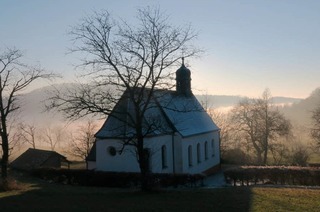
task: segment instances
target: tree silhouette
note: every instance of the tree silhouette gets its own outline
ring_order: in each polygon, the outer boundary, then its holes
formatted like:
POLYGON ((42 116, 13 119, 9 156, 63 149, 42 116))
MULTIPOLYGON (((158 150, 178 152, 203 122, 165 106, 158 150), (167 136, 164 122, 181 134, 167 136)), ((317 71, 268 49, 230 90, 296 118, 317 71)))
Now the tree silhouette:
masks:
POLYGON ((21 103, 17 97, 32 83, 40 79, 48 79, 54 77, 54 75, 50 73, 46 73, 42 68, 34 66, 29 66, 24 64, 20 61, 23 55, 19 50, 12 48, 14 49, 7 49, 0 54, 0 131, 2 151, 1 168, 1 174, 4 186, 7 184, 7 172, 10 144, 9 138, 8 127, 10 122, 10 118, 20 109, 21 103))
POLYGON ((97 128, 97 126, 92 120, 88 120, 86 123, 78 127, 77 132, 75 135, 71 135, 70 148, 69 153, 74 156, 82 159, 85 160, 89 154, 92 147, 95 141, 95 137, 94 136, 96 132, 97 128))
POLYGON ((246 140, 251 143, 255 151, 257 158, 257 163, 260 165, 267 165, 268 154, 270 146, 270 142, 277 140, 277 138, 281 136, 285 136, 289 134, 291 130, 291 126, 290 121, 285 118, 276 108, 272 106, 271 95, 267 88, 263 93, 262 97, 258 99, 249 99, 247 98, 239 102, 239 103, 232 111, 232 121, 236 124, 236 128, 241 132, 246 140))
POLYGON ((112 18, 108 12, 104 11, 85 18, 80 24, 74 27, 71 31, 76 46, 72 51, 84 55, 81 65, 87 71, 82 76, 82 80, 86 80, 84 84, 66 93, 57 92, 53 98, 50 107, 56 108, 65 114, 67 118, 73 119, 92 114, 116 117, 125 124, 130 124, 134 130, 122 145, 132 145, 135 149, 142 176, 146 176, 148 169, 146 162, 147 158, 144 147, 144 138, 148 131, 156 124, 149 122, 146 127, 145 120, 146 112, 150 109, 153 95, 156 89, 168 89, 172 87, 171 81, 173 72, 172 67, 177 67, 183 57, 188 58, 198 55, 201 51, 193 46, 192 42, 196 37, 190 26, 184 27, 176 27, 169 23, 167 16, 161 13, 159 8, 147 8, 138 10, 137 24, 131 25, 124 21, 118 21, 112 18), (126 98, 133 106, 132 111, 113 111, 114 106, 118 103, 121 98, 126 98))

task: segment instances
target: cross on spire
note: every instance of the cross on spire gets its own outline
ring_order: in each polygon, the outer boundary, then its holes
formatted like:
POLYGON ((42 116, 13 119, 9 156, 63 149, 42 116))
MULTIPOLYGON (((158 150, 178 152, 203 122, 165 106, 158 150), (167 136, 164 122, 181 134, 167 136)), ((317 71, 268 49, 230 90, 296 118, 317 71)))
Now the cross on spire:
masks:
POLYGON ((182 65, 184 65, 184 57, 182 57, 182 65))

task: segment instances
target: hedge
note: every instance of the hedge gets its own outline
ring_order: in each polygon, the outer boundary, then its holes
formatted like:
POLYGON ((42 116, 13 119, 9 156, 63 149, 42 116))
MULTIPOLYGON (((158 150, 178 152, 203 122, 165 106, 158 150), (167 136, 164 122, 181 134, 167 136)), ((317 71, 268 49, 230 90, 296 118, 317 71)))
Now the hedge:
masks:
MULTIPOLYGON (((117 187, 121 188, 136 187, 140 186, 142 178, 140 173, 120 172, 107 172, 87 170, 52 169, 46 168, 42 168, 40 169, 36 169, 32 171, 32 175, 48 181, 50 182, 67 184, 72 185, 92 186, 107 187, 117 187)), ((151 173, 147 175, 148 183, 151 185, 161 187, 166 187, 175 186, 173 187, 183 186, 192 187, 202 185, 204 176, 199 174, 192 175, 188 174, 155 174, 151 173)))
POLYGON ((289 167, 281 166, 241 166, 225 170, 224 174, 226 179, 226 180, 233 184, 234 186, 239 185, 265 184, 296 185, 315 186, 320 186, 320 167, 299 167, 287 166, 289 167))

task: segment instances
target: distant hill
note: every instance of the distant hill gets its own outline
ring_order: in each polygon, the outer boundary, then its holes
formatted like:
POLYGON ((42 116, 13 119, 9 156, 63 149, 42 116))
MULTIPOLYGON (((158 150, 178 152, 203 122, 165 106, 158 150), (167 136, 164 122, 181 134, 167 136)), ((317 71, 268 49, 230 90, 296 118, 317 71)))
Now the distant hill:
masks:
POLYGON ((42 88, 36 89, 28 93, 21 95, 20 99, 20 104, 22 105, 20 115, 19 113, 19 118, 30 123, 35 123, 39 125, 46 124, 55 124, 60 122, 64 122, 63 115, 56 112, 48 112, 45 107, 46 101, 53 92, 55 90, 54 86, 56 86, 63 91, 74 85, 71 83, 65 83, 67 84, 62 84, 51 86, 47 86, 42 88))
MULTIPOLYGON (((200 102, 205 102, 207 101, 209 107, 218 108, 225 107, 229 107, 234 106, 242 99, 246 98, 245 96, 219 95, 196 95, 196 96, 200 102)), ((272 101, 275 104, 284 106, 285 105, 291 105, 299 102, 304 99, 299 98, 281 97, 274 97, 273 96, 272 101)))
MULTIPOLYGON (((38 89, 37 89, 25 94, 21 98, 21 102, 23 106, 20 117, 26 121, 35 122, 39 124, 45 123, 52 122, 52 123, 65 121, 61 114, 44 112, 44 102, 52 92, 55 88, 48 86, 38 89)), ((300 109, 303 108, 309 108, 313 105, 316 100, 310 100, 311 97, 305 100, 297 98, 281 97, 273 97, 273 103, 278 105, 285 106, 284 110, 287 115, 295 117, 299 117, 300 111, 304 111, 308 109, 300 109), (292 108, 289 106, 292 105, 292 108)), ((244 96, 212 95, 196 95, 196 96, 200 102, 208 102, 208 107, 221 109, 226 108, 230 108, 236 105, 241 99, 245 98, 244 96)), ((66 90, 70 87, 75 86, 75 84, 62 84, 56 85, 61 91, 66 90)), ((305 116, 306 112, 300 115, 305 116)))
POLYGON ((312 123, 311 119, 312 113, 316 106, 320 104, 320 88, 317 88, 317 89, 313 91, 309 97, 298 102, 294 103, 290 106, 286 106, 281 109, 281 111, 295 123, 299 124, 300 125, 304 125, 308 126, 312 123))

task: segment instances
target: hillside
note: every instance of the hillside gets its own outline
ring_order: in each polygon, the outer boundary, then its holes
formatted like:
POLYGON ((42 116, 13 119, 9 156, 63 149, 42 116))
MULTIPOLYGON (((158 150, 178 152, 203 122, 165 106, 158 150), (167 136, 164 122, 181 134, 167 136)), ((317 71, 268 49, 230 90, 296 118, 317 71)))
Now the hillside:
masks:
POLYGON ((317 88, 317 89, 313 91, 309 97, 298 102, 293 103, 291 106, 286 106, 281 109, 282 112, 289 118, 290 118, 293 123, 296 123, 300 125, 310 126, 312 123, 311 119, 312 113, 316 106, 320 104, 320 88, 317 88))
MULTIPOLYGON (((47 86, 39 89, 37 89, 25 94, 21 98, 21 102, 23 106, 23 110, 21 111, 20 118, 28 122, 33 122, 39 124, 63 122, 64 120, 62 115, 58 113, 49 112, 45 112, 45 101, 50 95, 55 88, 47 86)), ((314 97, 310 97, 304 100, 299 98, 279 97, 273 97, 273 103, 279 105, 284 106, 283 110, 286 115, 298 120, 304 117, 307 113, 306 111, 312 107, 315 103, 314 97)), ((207 103, 208 107, 224 110, 225 109, 230 108, 237 104, 241 99, 245 98, 244 96, 212 95, 196 95, 196 96, 200 102, 207 103)), ((67 90, 70 86, 74 86, 74 84, 61 84, 56 86, 61 90, 67 90)))
MULTIPOLYGON (((207 102, 208 106, 208 107, 217 108, 233 107, 234 106, 241 100, 247 97, 243 96, 235 96, 229 95, 231 96, 225 95, 196 95, 199 101, 203 103, 207 102)), ((304 99, 299 98, 283 97, 273 97, 272 100, 273 103, 280 106, 291 106, 292 104, 296 104, 303 100, 304 99)))

